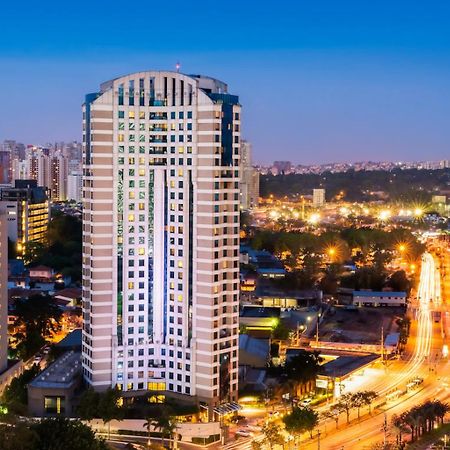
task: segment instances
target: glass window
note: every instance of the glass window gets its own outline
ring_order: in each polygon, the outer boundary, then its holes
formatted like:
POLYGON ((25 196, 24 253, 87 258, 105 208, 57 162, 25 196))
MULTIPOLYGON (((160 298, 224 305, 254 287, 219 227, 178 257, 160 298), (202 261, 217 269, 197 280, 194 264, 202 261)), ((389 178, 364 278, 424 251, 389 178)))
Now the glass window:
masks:
POLYGON ((64 414, 65 412, 65 397, 57 396, 45 396, 44 399, 44 408, 46 413, 49 414, 64 414))

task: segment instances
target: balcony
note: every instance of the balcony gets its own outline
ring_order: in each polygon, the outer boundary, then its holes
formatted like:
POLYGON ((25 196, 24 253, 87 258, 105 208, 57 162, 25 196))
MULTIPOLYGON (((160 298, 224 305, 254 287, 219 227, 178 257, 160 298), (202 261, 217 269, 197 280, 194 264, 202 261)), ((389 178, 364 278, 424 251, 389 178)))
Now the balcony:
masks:
POLYGON ((167 132, 168 130, 166 125, 161 124, 159 125, 153 125, 149 127, 150 132, 167 132))
POLYGON ((159 135, 155 136, 150 136, 150 143, 167 143, 167 136, 162 136, 159 135))
POLYGON ((167 113, 157 113, 151 112, 150 115, 149 120, 167 120, 167 113))

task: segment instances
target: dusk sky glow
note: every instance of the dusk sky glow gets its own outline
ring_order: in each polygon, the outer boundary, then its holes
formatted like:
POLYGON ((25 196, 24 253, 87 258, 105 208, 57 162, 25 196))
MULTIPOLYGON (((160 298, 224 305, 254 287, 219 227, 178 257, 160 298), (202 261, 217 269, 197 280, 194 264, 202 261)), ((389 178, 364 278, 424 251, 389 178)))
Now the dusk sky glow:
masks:
POLYGON ((81 104, 86 93, 96 91, 101 82, 130 72, 153 69, 175 70, 175 63, 180 60, 182 73, 200 73, 216 77, 228 83, 231 93, 239 94, 243 108, 243 137, 253 142, 255 162, 267 163, 280 158, 304 164, 338 161, 385 160, 437 160, 450 158, 450 4, 446 1, 313 1, 205 2, 117 2, 113 1, 33 2, 27 1, 2 4, 0 38, 0 82, 3 89, 0 114, 0 139, 15 139, 26 144, 81 139, 81 104))

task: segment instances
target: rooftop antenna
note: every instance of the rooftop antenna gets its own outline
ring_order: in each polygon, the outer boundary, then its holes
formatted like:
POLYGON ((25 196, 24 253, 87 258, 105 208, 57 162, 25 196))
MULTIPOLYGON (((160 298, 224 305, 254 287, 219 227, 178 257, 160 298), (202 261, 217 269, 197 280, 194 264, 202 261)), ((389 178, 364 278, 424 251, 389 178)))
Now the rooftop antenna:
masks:
POLYGON ((181 66, 179 62, 177 62, 175 68, 176 66, 176 72, 179 73, 180 69, 181 66))

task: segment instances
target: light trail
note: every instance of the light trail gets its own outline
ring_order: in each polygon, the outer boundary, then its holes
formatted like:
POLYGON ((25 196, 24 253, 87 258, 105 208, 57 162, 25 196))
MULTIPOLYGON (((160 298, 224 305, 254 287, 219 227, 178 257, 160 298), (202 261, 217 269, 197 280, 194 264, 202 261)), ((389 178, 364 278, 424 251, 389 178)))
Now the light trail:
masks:
POLYGON ((407 382, 412 378, 417 376, 422 365, 426 362, 430 355, 432 342, 433 324, 430 307, 430 304, 436 305, 435 301, 440 301, 440 282, 435 281, 439 279, 439 272, 436 267, 434 259, 430 253, 424 253, 422 257, 422 264, 419 284, 417 292, 417 296, 419 303, 416 313, 417 331, 414 350, 411 356, 399 373, 384 374, 382 378, 370 383, 365 384, 364 388, 370 390, 374 390, 381 396, 396 389, 402 384, 407 382))

